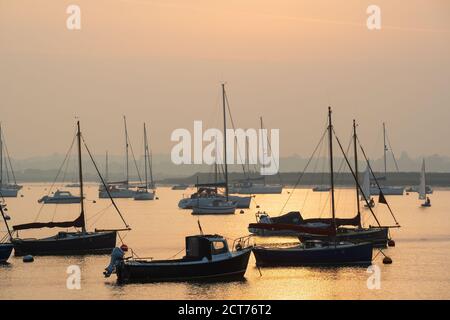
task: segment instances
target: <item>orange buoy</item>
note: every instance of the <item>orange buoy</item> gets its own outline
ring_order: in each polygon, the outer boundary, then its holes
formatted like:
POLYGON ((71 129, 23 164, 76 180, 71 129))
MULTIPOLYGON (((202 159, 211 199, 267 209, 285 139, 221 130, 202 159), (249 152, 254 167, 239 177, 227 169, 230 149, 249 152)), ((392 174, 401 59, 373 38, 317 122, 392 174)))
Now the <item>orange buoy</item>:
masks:
POLYGON ((128 246, 126 244, 122 244, 120 248, 122 251, 127 252, 128 250, 128 246))

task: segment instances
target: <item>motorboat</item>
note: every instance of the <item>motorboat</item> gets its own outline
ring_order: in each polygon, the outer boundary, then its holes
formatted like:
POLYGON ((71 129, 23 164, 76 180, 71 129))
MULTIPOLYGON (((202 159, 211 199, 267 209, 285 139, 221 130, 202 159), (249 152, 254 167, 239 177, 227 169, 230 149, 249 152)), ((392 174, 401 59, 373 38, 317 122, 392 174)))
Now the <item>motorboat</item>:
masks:
POLYGON ((198 205, 193 207, 192 210, 192 214, 195 215, 214 215, 231 214, 235 214, 236 207, 236 203, 231 201, 228 201, 220 199, 216 199, 206 205, 198 205))
POLYGON ((80 201, 81 197, 79 196, 72 195, 69 191, 58 190, 52 195, 47 195, 38 200, 39 203, 50 204, 69 204, 80 203, 80 201))
POLYGON ((185 240, 186 253, 184 257, 180 259, 162 260, 154 260, 135 258, 126 258, 118 261, 115 267, 115 271, 118 283, 143 282, 189 281, 222 281, 239 280, 244 278, 252 248, 248 237, 240 238, 235 240, 231 249, 229 247, 226 239, 219 235, 202 235, 187 236, 185 240))

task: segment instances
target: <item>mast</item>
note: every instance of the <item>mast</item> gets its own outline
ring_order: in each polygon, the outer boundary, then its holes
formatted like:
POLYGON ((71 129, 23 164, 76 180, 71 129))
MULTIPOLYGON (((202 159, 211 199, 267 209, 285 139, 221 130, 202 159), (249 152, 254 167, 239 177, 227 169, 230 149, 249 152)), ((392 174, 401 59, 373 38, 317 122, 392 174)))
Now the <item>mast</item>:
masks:
POLYGON ((332 115, 331 107, 329 105, 328 110, 328 119, 329 123, 328 127, 329 139, 329 145, 330 167, 330 182, 331 200, 332 218, 332 222, 334 229, 336 229, 335 210, 335 206, 334 185, 334 174, 333 153, 333 146, 332 139, 333 135, 332 132, 333 128, 332 123, 332 119, 331 115, 332 115))
MULTIPOLYGON (((264 160, 265 161, 266 159, 265 158, 267 154, 266 155, 266 150, 264 149, 265 143, 265 141, 262 141, 262 145, 263 151, 262 149, 263 153, 262 152, 264 160)), ((263 137, 263 120, 261 115, 260 117, 260 124, 261 134, 263 137)), ((265 175, 262 177, 264 178, 263 182, 264 180, 264 186, 265 184, 265 175)), ((269 138, 267 137, 266 137, 267 139, 269 138)))
POLYGON ((358 224, 361 229, 360 205, 359 194, 359 188, 358 183, 359 185, 358 168, 358 159, 357 144, 356 123, 354 119, 353 121, 353 134, 354 150, 355 170, 355 179, 356 193, 357 213, 357 214, 359 218, 358 224))
POLYGON ((128 136, 127 127, 126 118, 127 117, 123 116, 124 125, 125 133, 125 145, 126 163, 126 184, 128 188, 129 180, 129 158, 128 149, 129 151, 128 136))
POLYGON ((222 92, 223 112, 223 123, 224 143, 224 160, 225 186, 226 184, 225 189, 226 200, 228 201, 229 190, 228 187, 228 176, 227 155, 227 145, 226 124, 226 100, 225 85, 226 84, 222 83, 222 92))
POLYGON ((3 148, 2 131, 2 127, 0 122, 0 188, 3 184, 3 148))
POLYGON ((105 164, 106 164, 105 167, 105 180, 108 184, 109 178, 109 169, 108 165, 109 167, 108 151, 106 151, 105 164))
POLYGON ((383 135, 384 153, 384 175, 386 180, 387 178, 387 159, 386 155, 388 148, 387 150, 386 139, 386 133, 385 124, 383 121, 383 135))
POLYGON ((146 129, 146 125, 144 122, 144 157, 145 175, 145 187, 146 193, 148 190, 148 186, 147 169, 147 155, 148 151, 147 136, 146 129))
POLYGON ((83 183, 82 163, 81 150, 81 136, 80 123, 81 122, 77 121, 77 132, 78 152, 79 173, 80 192, 80 196, 81 214, 83 223, 82 228, 82 232, 86 234, 86 223, 84 214, 84 210, 83 183))

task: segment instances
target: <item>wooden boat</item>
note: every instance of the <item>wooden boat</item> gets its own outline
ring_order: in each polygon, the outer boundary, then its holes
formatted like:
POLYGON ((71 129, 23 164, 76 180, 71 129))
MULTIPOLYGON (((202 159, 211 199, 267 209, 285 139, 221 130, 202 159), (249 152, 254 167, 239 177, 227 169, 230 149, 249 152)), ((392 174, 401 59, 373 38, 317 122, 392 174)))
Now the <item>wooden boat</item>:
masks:
POLYGON ((229 248, 226 239, 219 235, 203 235, 186 236, 186 254, 182 259, 162 260, 148 260, 135 258, 125 259, 119 262, 116 267, 117 280, 119 283, 140 282, 186 281, 221 281, 238 280, 244 278, 252 248, 247 237, 235 240, 232 249, 229 248))
MULTIPOLYGON (((14 237, 11 241, 14 246, 14 251, 16 256, 30 255, 70 255, 93 254, 99 254, 110 253, 116 244, 116 235, 118 230, 103 230, 87 231, 86 227, 84 203, 83 197, 80 202, 80 213, 79 217, 72 221, 58 222, 37 222, 12 226, 13 230, 17 232, 21 230, 45 228, 74 228, 79 230, 72 232, 59 232, 55 235, 50 237, 37 239, 14 237)), ((78 157, 78 162, 80 190, 80 194, 83 194, 83 178, 81 152, 81 135, 80 124, 78 120, 77 125, 78 157)), ((130 230, 114 202, 111 198, 113 204, 125 225, 126 228, 121 230, 130 230)), ((106 185, 103 179, 97 169, 95 162, 93 162, 102 182, 106 185)), ((92 160, 92 155, 85 146, 92 160)))

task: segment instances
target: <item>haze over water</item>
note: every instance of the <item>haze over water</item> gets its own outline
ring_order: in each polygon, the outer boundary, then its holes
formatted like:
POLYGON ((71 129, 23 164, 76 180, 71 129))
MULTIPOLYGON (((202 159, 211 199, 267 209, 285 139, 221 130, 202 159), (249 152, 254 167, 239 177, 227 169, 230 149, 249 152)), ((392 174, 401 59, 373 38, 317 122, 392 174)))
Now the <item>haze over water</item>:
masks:
MULTIPOLYGON (((450 190, 436 190, 431 197, 434 206, 426 209, 420 208, 416 193, 399 197, 392 196, 388 199, 402 227, 391 232, 397 246, 383 251, 393 259, 393 265, 383 265, 379 254, 373 263, 381 267, 381 290, 368 290, 366 282, 370 274, 363 268, 262 268, 260 277, 252 255, 244 281, 239 282, 206 284, 192 283, 168 283, 117 285, 115 275, 108 279, 103 278, 102 272, 109 262, 109 256, 61 257, 35 257, 35 262, 27 264, 20 258, 11 257, 9 265, 0 266, 0 299, 210 299, 438 299, 450 299, 450 222, 447 209, 450 205, 450 190), (68 265, 79 265, 82 271, 81 290, 70 290, 66 288, 67 270, 68 265)), ((184 248, 184 236, 198 233, 197 217, 191 216, 190 211, 177 209, 177 203, 183 194, 189 194, 193 190, 175 191, 160 186, 157 191, 160 200, 145 202, 134 201, 130 199, 116 199, 117 203, 133 230, 126 234, 122 233, 125 243, 141 257, 164 259, 174 256, 184 248)), ((204 233, 217 233, 231 239, 248 234, 247 224, 255 221, 256 204, 272 215, 277 215, 289 195, 286 188, 281 195, 257 195, 251 208, 231 216, 201 216, 200 220, 204 233)), ((25 197, 8 199, 8 213, 12 217, 11 225, 34 221, 40 208, 37 199, 48 192, 49 185, 25 184, 22 192, 25 197)), ((97 199, 97 185, 91 185, 86 188, 88 226, 100 228, 121 227, 120 220, 112 208, 108 199, 97 199)), ((299 189, 294 192, 284 211, 301 210, 304 217, 329 216, 327 193, 315 193, 308 189, 299 189)), ((39 221, 73 219, 79 212, 79 205, 45 205, 41 212, 39 221)), ((339 189, 336 194, 337 204, 337 214, 341 217, 349 217, 355 214, 354 193, 353 189, 339 189)), ((38 237, 55 234, 55 229, 21 231, 21 237, 38 237)), ((377 203, 375 211, 384 224, 393 224, 386 209, 377 203)), ((256 243, 296 241, 294 238, 255 238, 256 243)), ((375 224, 368 211, 363 209, 364 225, 375 224)))

